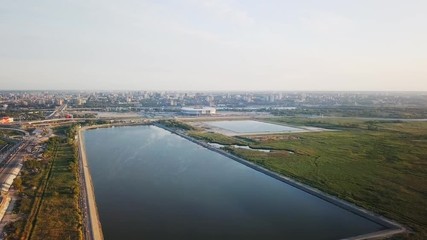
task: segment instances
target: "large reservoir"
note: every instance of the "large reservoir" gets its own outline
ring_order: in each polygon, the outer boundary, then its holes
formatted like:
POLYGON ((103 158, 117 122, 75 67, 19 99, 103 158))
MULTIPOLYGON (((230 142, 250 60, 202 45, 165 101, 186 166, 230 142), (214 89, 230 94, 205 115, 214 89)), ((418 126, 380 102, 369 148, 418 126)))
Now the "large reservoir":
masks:
POLYGON ((88 161, 94 186, 98 209, 105 239, 301 239, 340 239, 379 231, 387 228, 374 222, 248 167, 218 153, 209 150, 160 128, 153 126, 141 126, 98 129, 84 132, 88 161))

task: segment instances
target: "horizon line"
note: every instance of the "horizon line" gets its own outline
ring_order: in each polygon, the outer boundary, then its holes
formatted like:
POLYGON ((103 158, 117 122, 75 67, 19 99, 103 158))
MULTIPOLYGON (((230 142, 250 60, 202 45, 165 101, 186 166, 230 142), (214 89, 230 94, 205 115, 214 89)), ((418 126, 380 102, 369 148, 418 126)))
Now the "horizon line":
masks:
POLYGON ((122 91, 131 92, 138 92, 142 91, 151 92, 368 92, 383 92, 406 93, 427 93, 427 90, 276 90, 218 90, 176 90, 168 89, 166 90, 156 89, 101 89, 1 89, 0 92, 13 91, 57 91, 55 92, 62 91, 70 91, 77 92, 75 91, 84 92, 91 92, 95 91, 102 92, 124 92, 122 91))

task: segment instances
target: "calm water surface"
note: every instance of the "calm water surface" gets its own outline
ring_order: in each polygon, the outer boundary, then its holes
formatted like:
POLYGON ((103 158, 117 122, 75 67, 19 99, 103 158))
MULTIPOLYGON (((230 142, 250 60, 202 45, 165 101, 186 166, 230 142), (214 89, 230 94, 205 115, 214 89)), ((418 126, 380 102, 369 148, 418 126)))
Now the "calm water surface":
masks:
POLYGON ((164 130, 153 126, 142 126, 92 130, 85 132, 86 148, 93 181, 98 208, 105 239, 303 239, 337 239, 377 231, 385 228, 379 225, 236 162, 220 154, 213 152, 164 130))
POLYGON ((221 128, 238 133, 253 133, 274 132, 294 132, 301 131, 301 129, 280 125, 262 122, 250 120, 238 120, 234 121, 214 121, 204 122, 205 124, 221 128))

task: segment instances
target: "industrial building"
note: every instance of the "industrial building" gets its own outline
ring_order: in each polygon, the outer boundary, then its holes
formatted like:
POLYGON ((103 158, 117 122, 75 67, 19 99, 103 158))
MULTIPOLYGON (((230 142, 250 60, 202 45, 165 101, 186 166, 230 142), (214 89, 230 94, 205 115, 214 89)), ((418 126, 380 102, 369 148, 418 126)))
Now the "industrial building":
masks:
POLYGON ((1 124, 4 124, 11 123, 15 120, 13 118, 6 116, 4 117, 2 117, 1 122, 1 124))
POLYGON ((18 175, 23 165, 19 163, 11 169, 9 173, 6 174, 6 179, 3 183, 2 182, 0 187, 1 193, 7 193, 12 185, 14 180, 18 175))
POLYGON ((212 115, 216 114, 216 109, 212 107, 184 107, 182 108, 181 109, 181 113, 185 115, 192 115, 196 116, 201 115, 212 115))

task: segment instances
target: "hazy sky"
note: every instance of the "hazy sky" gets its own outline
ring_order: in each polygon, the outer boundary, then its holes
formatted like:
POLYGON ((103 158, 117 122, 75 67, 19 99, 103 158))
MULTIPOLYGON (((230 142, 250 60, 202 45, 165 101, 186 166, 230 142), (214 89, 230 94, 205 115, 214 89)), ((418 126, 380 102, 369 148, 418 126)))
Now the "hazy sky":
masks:
POLYGON ((311 1, 297 0, 126 0, 40 0, 34 1, 0 0, 0 90, 13 89, 63 89, 172 90, 422 90, 427 91, 427 0, 315 0, 311 1))

